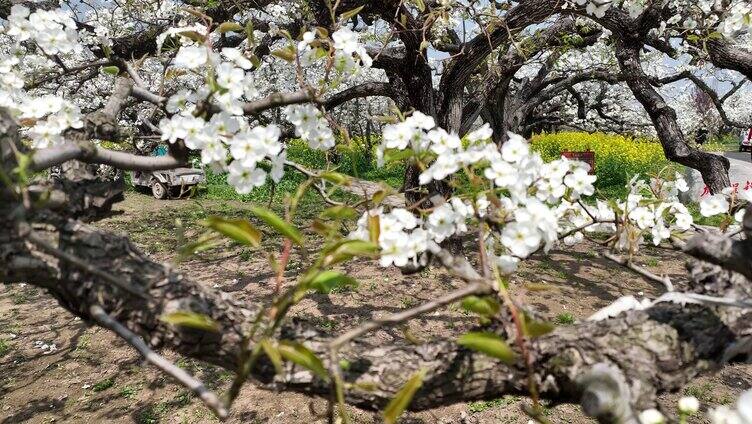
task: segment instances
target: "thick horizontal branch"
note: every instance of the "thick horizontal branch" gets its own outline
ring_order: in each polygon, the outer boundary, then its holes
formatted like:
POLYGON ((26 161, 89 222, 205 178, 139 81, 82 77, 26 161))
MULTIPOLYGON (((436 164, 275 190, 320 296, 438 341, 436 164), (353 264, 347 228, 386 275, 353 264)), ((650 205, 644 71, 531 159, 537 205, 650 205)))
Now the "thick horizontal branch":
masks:
POLYGON ((121 151, 117 151, 101 148, 90 142, 81 141, 76 143, 70 142, 48 148, 36 150, 33 154, 30 168, 35 171, 41 171, 61 164, 70 160, 77 160, 88 163, 110 165, 123 170, 152 171, 178 168, 186 165, 187 161, 170 156, 150 157, 137 155, 121 151))
MULTIPOLYGON (((43 287, 59 300, 62 306, 84 319, 91 320, 91 307, 100 304, 105 312, 135 334, 150 342, 151 348, 164 348, 232 370, 236 369, 238 355, 250 321, 263 306, 259 304, 238 304, 227 294, 191 280, 170 267, 152 261, 123 237, 48 212, 29 218, 36 232, 56 248, 87 261, 148 294, 148 299, 136 297, 114 286, 98 284, 96 276, 56 261, 25 243, 13 229, 0 224, 0 281, 17 281, 15 264, 41 261, 47 265, 32 275, 24 274, 26 282, 43 287), (206 315, 218 324, 219 331, 211 332, 172 326, 160 318, 174 311, 188 311, 206 315)), ((656 393, 677 389, 711 364, 719 364, 724 352, 737 338, 730 328, 742 328, 746 323, 724 322, 710 309, 695 305, 683 306, 663 302, 646 311, 633 311, 613 319, 562 328, 533 342, 530 348, 536 377, 544 397, 560 400, 577 400, 582 390, 576 376, 588 371, 591 364, 606 362, 622 371, 632 391, 631 403, 643 408, 651 405, 656 393)), ((348 387, 347 402, 369 408, 382 408, 400 388, 408 376, 420 369, 427 369, 427 376, 411 407, 420 409, 526 391, 527 375, 524 363, 505 365, 493 359, 460 347, 452 340, 430 342, 418 346, 406 343, 397 343, 391 346, 373 345, 363 340, 356 340, 341 353, 350 365, 342 374, 348 387)), ((272 365, 263 358, 252 372, 257 381, 283 389, 325 395, 330 384, 288 363, 284 375, 276 375, 272 365)), ((329 336, 305 321, 295 320, 283 326, 278 337, 303 342, 327 363, 329 336)), ((717 270, 714 276, 703 278, 730 278, 717 270)), ((729 287, 727 281, 718 287, 729 287)))
POLYGON ((723 235, 708 232, 698 234, 688 241, 685 248, 685 252, 697 258, 723 267, 732 270, 741 274, 752 280, 752 240, 733 240, 723 235))
POLYGON ((369 97, 376 97, 374 96, 394 98, 396 95, 391 84, 383 82, 370 82, 354 86, 337 93, 327 98, 323 103, 326 109, 332 109, 348 101, 356 98, 369 97))

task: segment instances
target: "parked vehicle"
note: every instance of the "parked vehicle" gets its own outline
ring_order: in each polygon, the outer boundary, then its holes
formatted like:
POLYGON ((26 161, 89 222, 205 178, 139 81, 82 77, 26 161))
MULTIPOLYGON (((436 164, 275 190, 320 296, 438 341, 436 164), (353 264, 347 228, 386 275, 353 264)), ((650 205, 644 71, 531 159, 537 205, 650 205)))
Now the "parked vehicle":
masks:
POLYGON ((748 151, 752 152, 752 128, 742 131, 740 139, 739 150, 741 152, 748 151))
MULTIPOLYGON (((131 172, 131 182, 135 188, 148 188, 156 199, 165 199, 169 197, 178 198, 192 194, 195 186, 205 181, 205 174, 202 169, 194 168, 176 168, 176 169, 157 171, 135 171, 131 172)), ((151 155, 158 156, 163 156, 167 154, 167 148, 164 146, 157 146, 151 155)))
POLYGON ((172 170, 158 171, 133 171, 131 174, 131 181, 135 188, 149 188, 153 196, 157 199, 165 199, 169 197, 179 198, 191 194, 195 186, 205 181, 205 175, 203 170, 195 168, 177 168, 172 170))

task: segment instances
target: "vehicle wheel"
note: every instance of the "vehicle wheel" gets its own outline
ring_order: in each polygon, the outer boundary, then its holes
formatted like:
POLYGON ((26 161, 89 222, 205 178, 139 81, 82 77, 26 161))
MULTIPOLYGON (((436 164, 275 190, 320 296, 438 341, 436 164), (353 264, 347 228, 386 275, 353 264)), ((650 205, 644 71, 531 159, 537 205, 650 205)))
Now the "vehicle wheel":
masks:
POLYGON ((152 194, 156 199, 160 199, 161 200, 166 198, 167 196, 167 189, 164 184, 156 181, 152 183, 151 188, 152 194))

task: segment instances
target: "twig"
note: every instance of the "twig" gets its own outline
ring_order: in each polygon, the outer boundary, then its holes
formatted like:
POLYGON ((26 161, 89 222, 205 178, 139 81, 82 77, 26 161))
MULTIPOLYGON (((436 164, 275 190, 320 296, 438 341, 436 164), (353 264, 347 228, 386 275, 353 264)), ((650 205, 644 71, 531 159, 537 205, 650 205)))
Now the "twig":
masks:
POLYGON ((141 337, 132 332, 120 323, 108 315, 100 305, 92 305, 89 311, 91 315, 98 323, 114 332, 138 351, 147 361, 174 378, 180 383, 196 394, 204 403, 208 407, 214 411, 216 415, 222 419, 227 417, 228 411, 216 395, 205 387, 203 383, 196 379, 186 372, 149 348, 141 337))
POLYGON ((141 78, 137 71, 130 63, 126 62, 124 62, 125 67, 127 72, 137 86, 141 88, 146 88, 146 84, 142 78, 141 80, 141 78))
POLYGON ((59 259, 69 263, 86 272, 96 276, 131 294, 145 299, 147 297, 142 290, 133 286, 133 285, 118 278, 84 261, 76 256, 55 247, 50 244, 43 238, 34 232, 27 224, 19 225, 19 234, 26 236, 26 239, 49 254, 59 259))
MULTIPOLYGON (((306 168, 299 164, 288 160, 289 161, 285 161, 284 165, 294 169, 303 174, 311 178, 320 178, 319 174, 306 168)), ((346 203, 339 202, 334 200, 330 198, 326 192, 324 187, 315 183, 311 185, 319 192, 319 193, 324 201, 329 204, 333 206, 344 206, 346 203)))
POLYGON ((490 292, 492 287, 488 284, 483 282, 475 282, 451 292, 434 300, 414 308, 408 309, 401 312, 389 315, 383 318, 378 318, 367 322, 339 336, 329 344, 331 348, 335 350, 350 341, 367 333, 384 326, 393 326, 418 316, 435 310, 443 306, 450 304, 467 296, 490 292))
POLYGON ((443 266, 449 270, 454 275, 464 280, 469 283, 483 283, 488 284, 486 279, 483 278, 472 266, 467 260, 461 257, 453 255, 445 249, 439 249, 436 251, 432 252, 441 262, 443 266))
POLYGON ((674 288, 671 280, 667 277, 661 277, 655 274, 654 274, 642 267, 637 266, 627 259, 616 256, 606 252, 601 255, 606 258, 633 271, 647 279, 653 281, 663 284, 668 292, 673 292, 674 288))

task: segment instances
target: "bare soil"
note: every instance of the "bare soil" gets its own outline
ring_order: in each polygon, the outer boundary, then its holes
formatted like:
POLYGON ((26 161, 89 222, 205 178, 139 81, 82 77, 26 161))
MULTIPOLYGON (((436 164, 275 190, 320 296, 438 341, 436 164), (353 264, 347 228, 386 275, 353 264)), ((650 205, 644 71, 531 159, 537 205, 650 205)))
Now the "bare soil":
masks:
MULTIPOLYGON (((128 423, 200 423, 217 421, 190 393, 142 362, 135 351, 105 329, 90 327, 61 308, 52 297, 30 286, 0 284, 0 423, 99 422, 128 423)), ((583 319, 623 295, 658 296, 663 289, 598 256, 599 247, 592 243, 563 251, 558 250, 526 262, 512 283, 514 296, 553 322, 564 326, 583 319)), ((334 335, 364 320, 410 307, 457 287, 462 283, 434 270, 407 277, 392 269, 383 270, 373 263, 359 262, 345 268, 361 283, 356 289, 308 298, 296 307, 293 314, 313 321, 322 329, 334 335)), ((127 233, 145 250, 161 261, 176 260, 176 219, 180 220, 188 238, 197 234, 196 221, 208 215, 243 215, 248 205, 238 202, 180 200, 158 201, 144 194, 126 193, 126 201, 116 206, 117 214, 95 224, 103 228, 127 233)), ((232 248, 175 265, 194 279, 248 301, 271 298, 273 286, 264 253, 232 248)), ((326 422, 314 414, 325 410, 325 400, 291 392, 274 393, 247 383, 233 409, 229 423, 303 423, 326 422)), ((528 423, 519 406, 526 398, 506 396, 491 401, 457 404, 428 411, 405 414, 404 423, 528 423)), ((369 337, 383 344, 406 337, 421 339, 454 338, 477 321, 456 305, 418 319, 404 328, 381 330, 369 337)), ((683 390, 699 398, 705 406, 732 403, 741 391, 752 387, 752 365, 735 365, 695 381, 683 390)), ((637 260, 653 272, 667 275, 681 285, 684 259, 676 252, 647 248, 637 260)), ((182 359, 167 352, 167 356, 220 392, 228 387, 233 373, 197 361, 182 359)), ((545 412, 554 423, 589 423, 576 405, 550 405, 545 412)), ((354 423, 380 422, 378 412, 349 409, 354 423)), ((672 413, 680 393, 665 395, 659 401, 667 413, 672 413)), ((292 280, 302 260, 294 256, 287 277, 292 280)))

